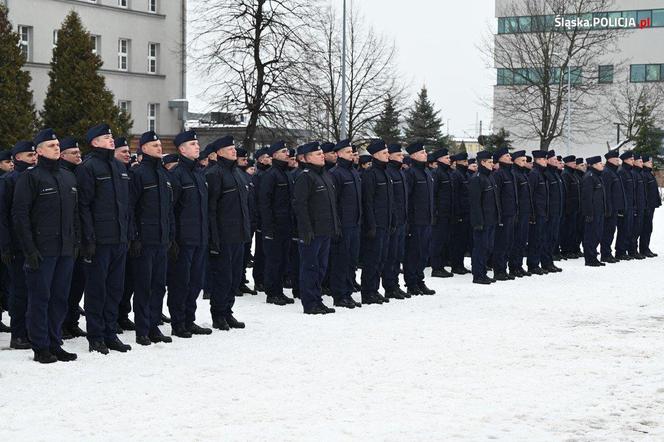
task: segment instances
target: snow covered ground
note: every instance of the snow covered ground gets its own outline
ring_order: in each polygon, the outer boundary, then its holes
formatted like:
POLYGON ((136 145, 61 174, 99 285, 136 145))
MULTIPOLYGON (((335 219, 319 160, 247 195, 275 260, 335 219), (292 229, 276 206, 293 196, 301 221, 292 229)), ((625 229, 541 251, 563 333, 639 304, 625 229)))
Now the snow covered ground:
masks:
MULTIPOLYGON (((235 315, 248 323, 246 330, 225 332, 143 348, 135 345, 129 354, 90 355, 85 339, 66 342, 65 348, 79 353, 79 361, 42 366, 31 361, 31 351, 0 351, 0 441, 37 440, 392 440, 484 440, 529 441, 664 440, 664 210, 659 211, 652 248, 663 256, 645 261, 631 261, 596 269, 583 267, 582 260, 561 263, 564 273, 484 286, 472 285, 470 276, 428 281, 438 292, 436 296, 422 297, 318 317, 303 316, 300 305, 280 307, 265 304, 263 295, 238 298, 235 315)), ((207 301, 199 300, 200 324, 211 325, 207 301)), ((9 336, 1 334, 0 347, 7 349, 9 336)), ((133 345, 133 333, 122 338, 133 345)))

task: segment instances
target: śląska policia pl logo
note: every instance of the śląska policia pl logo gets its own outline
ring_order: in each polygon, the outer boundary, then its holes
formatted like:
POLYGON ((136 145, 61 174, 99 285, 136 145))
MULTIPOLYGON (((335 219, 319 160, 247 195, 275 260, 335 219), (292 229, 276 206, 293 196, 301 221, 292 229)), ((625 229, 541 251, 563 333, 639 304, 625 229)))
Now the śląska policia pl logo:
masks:
POLYGON ((554 24, 556 28, 566 28, 568 31, 576 28, 595 29, 618 28, 632 29, 637 28, 642 29, 651 27, 652 23, 650 18, 644 19, 639 21, 637 25, 637 19, 623 17, 617 18, 601 17, 585 18, 581 17, 569 18, 559 15, 558 14, 555 18, 554 24))

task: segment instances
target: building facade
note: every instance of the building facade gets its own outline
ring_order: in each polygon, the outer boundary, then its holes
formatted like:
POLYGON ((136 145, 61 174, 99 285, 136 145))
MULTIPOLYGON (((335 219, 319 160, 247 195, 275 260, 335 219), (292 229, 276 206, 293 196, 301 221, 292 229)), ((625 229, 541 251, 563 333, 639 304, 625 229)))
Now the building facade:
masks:
POLYGON ((154 130, 167 138, 178 133, 184 125, 187 107, 186 94, 186 0, 2 0, 9 10, 9 18, 20 37, 20 45, 27 58, 26 68, 31 72, 35 104, 41 110, 49 83, 49 72, 53 48, 57 41, 57 32, 68 13, 73 10, 79 14, 86 29, 92 36, 95 49, 103 61, 101 72, 105 77, 107 86, 113 93, 118 106, 131 114, 133 121, 132 134, 139 134, 148 130, 154 130))
MULTIPOLYGON (((585 26, 590 23, 595 31, 607 27, 623 28, 611 50, 599 55, 596 66, 571 69, 572 90, 578 82, 592 81, 598 83, 598 90, 590 106, 599 118, 591 127, 575 128, 575 113, 573 105, 571 112, 571 136, 568 144, 568 131, 566 121, 562 135, 550 146, 562 154, 573 154, 584 157, 593 154, 599 154, 618 144, 618 137, 624 140, 624 134, 618 135, 620 119, 615 113, 615 104, 625 88, 642 84, 664 82, 664 0, 615 0, 609 10, 600 13, 583 15, 576 17, 558 17, 551 15, 531 17, 525 16, 513 16, 514 4, 520 4, 523 0, 495 0, 497 31, 495 39, 503 38, 513 33, 526 32, 535 32, 538 26, 561 26, 572 25, 585 26), (565 19, 577 19, 578 23, 561 21, 565 19)), ((494 90, 494 115, 493 128, 504 127, 517 138, 516 146, 529 149, 539 148, 539 140, 532 130, 517 124, 497 111, 505 101, 513 88, 524 84, 525 79, 533 77, 532 66, 521 66, 517 69, 506 69, 495 62, 497 74, 494 90)))

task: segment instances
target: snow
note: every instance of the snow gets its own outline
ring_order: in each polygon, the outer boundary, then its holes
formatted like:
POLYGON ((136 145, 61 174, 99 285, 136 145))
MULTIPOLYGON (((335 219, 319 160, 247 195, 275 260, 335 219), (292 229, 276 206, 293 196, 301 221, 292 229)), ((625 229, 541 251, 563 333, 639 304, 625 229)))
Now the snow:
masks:
MULTIPOLYGON (((318 317, 304 316, 299 305, 280 307, 266 304, 264 295, 237 298, 236 315, 248 328, 144 347, 133 344, 133 333, 120 336, 135 348, 128 354, 90 355, 84 338, 66 342, 65 348, 79 353, 79 361, 44 366, 31 361, 31 351, 0 351, 0 440, 304 440, 486 440, 529 441, 664 440, 664 347, 663 256, 652 260, 624 262, 601 268, 585 268, 580 260, 562 262, 563 273, 483 286, 473 285, 469 276, 427 281, 437 294, 318 317)), ((652 250, 664 253, 664 213, 659 210, 652 250)), ((207 301, 199 300, 200 324, 211 326, 207 301)), ((7 349, 9 336, 1 334, 0 347, 7 349)))

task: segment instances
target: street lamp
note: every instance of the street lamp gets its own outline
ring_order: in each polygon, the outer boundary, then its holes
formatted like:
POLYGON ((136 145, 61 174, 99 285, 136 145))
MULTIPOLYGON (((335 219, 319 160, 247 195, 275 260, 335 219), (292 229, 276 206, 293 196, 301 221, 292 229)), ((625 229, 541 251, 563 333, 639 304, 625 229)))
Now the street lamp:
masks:
POLYGON ((341 139, 347 139, 347 127, 346 122, 347 118, 346 116, 347 112, 346 99, 346 0, 343 0, 343 16, 342 33, 343 31, 342 40, 342 95, 341 102, 342 100, 341 117, 340 115, 341 123, 341 139))
MULTIPOLYGON (((568 80, 568 91, 567 114, 567 136, 566 151, 566 155, 570 155, 571 145, 571 135, 572 131, 571 116, 572 109, 571 98, 571 89, 572 85, 571 78, 571 60, 568 60, 567 72, 568 80)), ((552 54, 559 57, 562 55, 558 53, 554 52, 552 54)))

